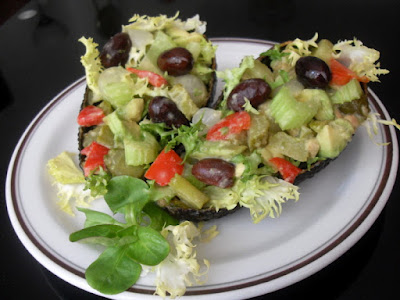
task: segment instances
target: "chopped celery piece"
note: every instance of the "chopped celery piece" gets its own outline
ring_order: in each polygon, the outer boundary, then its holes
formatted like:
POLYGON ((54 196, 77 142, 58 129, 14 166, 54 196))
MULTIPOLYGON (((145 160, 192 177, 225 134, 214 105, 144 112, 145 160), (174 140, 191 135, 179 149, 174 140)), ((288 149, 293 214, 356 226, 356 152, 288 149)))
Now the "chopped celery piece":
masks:
POLYGON ((360 83, 355 79, 350 80, 347 84, 342 86, 335 92, 331 98, 333 104, 342 104, 346 102, 350 102, 354 100, 358 99, 362 96, 363 92, 360 83))
POLYGON ((253 78, 259 78, 264 80, 270 83, 274 82, 274 76, 271 70, 264 64, 258 60, 254 60, 254 67, 250 68, 247 69, 242 76, 241 80, 245 80, 253 78))
POLYGON ((268 140, 269 121, 267 117, 263 114, 254 115, 256 114, 251 114, 251 126, 247 132, 247 143, 250 150, 251 151, 255 150, 256 148, 260 148, 265 146, 267 144, 268 140))
POLYGON ((103 120, 109 127, 114 135, 114 138, 118 141, 122 140, 126 137, 129 137, 134 139, 138 139, 140 136, 140 127, 136 122, 123 120, 118 116, 117 111, 115 111, 103 118, 103 120))
POLYGON ((171 76, 169 80, 173 85, 181 84, 187 92, 190 96, 190 97, 196 105, 198 107, 204 107, 208 99, 208 94, 207 87, 199 77, 192 74, 185 74, 187 75, 175 76, 171 76))
POLYGON ((187 119, 191 120, 193 116, 199 109, 195 103, 190 96, 186 89, 180 84, 175 84, 169 91, 169 97, 177 106, 180 111, 185 115, 187 119))
POLYGON ((305 144, 306 140, 304 139, 293 137, 289 135, 284 132, 278 132, 269 139, 269 143, 267 147, 272 153, 279 153, 299 161, 305 162, 308 158, 308 152, 306 149, 305 144))
POLYGON ((155 38, 148 51, 146 55, 146 56, 149 60, 154 66, 157 66, 157 60, 160 54, 165 51, 170 49, 176 47, 176 45, 169 36, 162 31, 157 31, 155 35, 155 38))
POLYGON ((128 175, 133 177, 140 178, 144 173, 144 166, 130 166, 126 164, 125 153, 123 149, 110 149, 108 153, 105 155, 104 159, 107 169, 113 176, 128 175))
POLYGON ((180 200, 188 206, 197 209, 201 209, 205 203, 209 201, 208 196, 203 193, 194 186, 187 180, 183 177, 178 174, 176 174, 169 183, 169 185, 177 196, 178 196, 180 200))
POLYGON ((107 100, 112 106, 117 107, 122 106, 129 102, 132 98, 134 94, 134 83, 130 75, 131 73, 127 71, 121 67, 112 67, 105 70, 101 73, 99 77, 98 84, 101 94, 105 100, 107 100))
POLYGON ((328 65, 331 58, 332 58, 333 50, 333 43, 326 39, 323 39, 318 42, 318 47, 313 50, 312 55, 319 58, 323 60, 324 60, 328 65))
POLYGON ((126 105, 117 109, 117 112, 120 117, 125 120, 129 120, 131 121, 138 122, 141 120, 142 114, 144 110, 144 100, 141 98, 135 98, 131 100, 126 104, 126 105))
POLYGON ((99 143, 109 148, 115 147, 114 146, 114 136, 108 125, 103 124, 105 125, 100 125, 95 128, 95 131, 98 127, 99 128, 98 135, 96 139, 98 143, 99 143))
POLYGON ((334 115, 333 108, 331 101, 328 95, 324 90, 320 89, 304 89, 301 93, 300 97, 304 100, 310 99, 314 98, 314 100, 319 101, 321 104, 315 116, 316 119, 321 121, 326 120, 330 120, 334 119, 334 115))
POLYGON ((139 166, 148 164, 154 161, 158 154, 160 148, 158 143, 154 136, 149 133, 145 131, 142 131, 142 137, 139 141, 128 137, 124 138, 125 158, 127 165, 134 166, 139 166))
POLYGON ((284 86, 280 90, 274 97, 270 106, 270 112, 272 116, 279 125, 282 130, 286 130, 296 128, 301 126, 311 121, 317 112, 320 106, 320 102, 314 98, 305 100, 304 102, 299 101, 291 94, 289 89, 284 86))
POLYGON ((243 145, 235 145, 227 141, 204 141, 199 148, 192 152, 191 157, 197 159, 201 159, 210 157, 214 157, 229 160, 235 156, 241 153, 247 149, 247 147, 243 145))

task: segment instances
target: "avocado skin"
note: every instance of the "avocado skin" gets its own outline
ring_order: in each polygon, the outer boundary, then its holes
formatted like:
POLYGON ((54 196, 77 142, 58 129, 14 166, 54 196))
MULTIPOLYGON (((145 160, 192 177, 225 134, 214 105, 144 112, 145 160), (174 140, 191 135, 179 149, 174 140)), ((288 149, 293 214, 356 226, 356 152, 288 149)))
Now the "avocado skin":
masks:
POLYGON ((329 158, 322 161, 319 161, 312 165, 311 169, 309 171, 306 169, 301 172, 296 178, 294 182, 294 185, 298 185, 305 180, 308 179, 312 178, 314 175, 324 169, 329 163, 335 159, 336 158, 332 159, 329 158))
POLYGON ((200 210, 182 207, 180 206, 170 205, 162 208, 166 211, 172 216, 179 220, 188 220, 194 222, 198 222, 207 221, 224 217, 235 212, 241 208, 241 206, 237 206, 231 210, 225 209, 221 209, 217 211, 213 208, 201 209, 200 210))
MULTIPOLYGON (((85 162, 85 156, 81 155, 81 151, 84 147, 83 148, 84 135, 95 128, 95 126, 86 127, 82 126, 79 126, 78 137, 78 141, 79 161, 79 165, 82 170, 83 170, 84 160, 85 162)), ((89 105, 89 101, 92 91, 88 88, 90 87, 86 86, 84 96, 80 109, 80 111, 84 108, 89 105)))

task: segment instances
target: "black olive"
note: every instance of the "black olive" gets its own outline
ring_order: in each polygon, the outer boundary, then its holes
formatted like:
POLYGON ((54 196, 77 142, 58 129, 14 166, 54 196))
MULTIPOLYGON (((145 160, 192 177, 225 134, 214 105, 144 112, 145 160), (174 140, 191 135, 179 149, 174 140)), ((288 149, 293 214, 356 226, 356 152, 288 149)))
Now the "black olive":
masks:
POLYGON ((192 173, 196 178, 205 183, 209 185, 212 185, 224 188, 232 187, 234 183, 235 167, 233 164, 218 158, 210 158, 206 159, 199 160, 192 168, 192 173))
POLYGON ((312 56, 306 56, 301 58, 296 62, 295 69, 296 74, 298 80, 307 88, 313 88, 324 89, 329 83, 332 77, 331 72, 328 65, 322 60, 316 57, 312 56))
POLYGON ((186 49, 181 47, 177 47, 166 51, 161 54, 158 58, 157 62, 158 66, 162 71, 166 71, 169 75, 174 76, 179 76, 187 74, 191 71, 193 67, 194 61, 192 54, 186 49))
POLYGON ((175 103, 170 99, 166 97, 161 96, 157 96, 152 99, 149 104, 149 108, 148 108, 150 119, 155 123, 164 123, 171 128, 172 126, 179 127, 183 125, 189 126, 190 123, 183 113, 179 109, 175 103))
POLYGON ((122 33, 118 33, 112 37, 110 39, 104 46, 100 55, 100 59, 103 66, 107 68, 120 65, 124 66, 129 58, 129 54, 132 44, 128 34, 120 32, 122 33))
POLYGON ((261 79, 258 78, 248 79, 241 82, 232 90, 227 99, 227 107, 235 111, 244 111, 245 98, 247 98, 252 106, 256 108, 261 104, 266 101, 271 92, 271 89, 267 82, 261 79))

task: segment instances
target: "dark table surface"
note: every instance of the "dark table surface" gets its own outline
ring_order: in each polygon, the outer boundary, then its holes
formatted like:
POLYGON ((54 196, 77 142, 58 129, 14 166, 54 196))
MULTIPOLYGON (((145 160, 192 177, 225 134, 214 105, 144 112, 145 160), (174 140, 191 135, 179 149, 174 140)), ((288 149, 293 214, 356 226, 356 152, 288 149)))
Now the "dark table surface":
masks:
MULTIPOLYGON (((207 33, 209 37, 243 37, 270 40, 279 42, 299 37, 306 39, 311 38, 316 31, 322 37, 335 41, 357 37, 367 45, 380 50, 382 66, 391 70, 391 74, 381 77, 381 82, 370 85, 394 118, 400 120, 399 99, 400 65, 398 39, 400 35, 400 2, 396 0, 371 1, 367 0, 305 1, 282 0, 220 1, 149 0, 143 1, 109 1, 105 0, 91 1, 60 1, 45 0, 41 1, 11 1, 1 9, 2 21, 7 18, 0 26, 0 127, 4 144, 1 148, 1 181, 5 182, 7 168, 12 152, 24 130, 39 111, 64 88, 84 75, 79 59, 84 49, 76 40, 82 36, 92 37, 101 45, 136 13, 152 15, 165 14, 172 16, 178 9, 182 19, 198 14, 208 22, 207 33)), ((335 262, 305 280, 263 297, 273 299, 400 299, 399 281, 400 277, 400 185, 398 179, 385 208, 375 223, 360 241, 335 262)), ((0 245, 2 261, 0 269, 0 298, 6 299, 100 299, 98 297, 83 291, 59 279, 39 264, 24 247, 16 236, 7 214, 4 191, 1 196, 0 245)))

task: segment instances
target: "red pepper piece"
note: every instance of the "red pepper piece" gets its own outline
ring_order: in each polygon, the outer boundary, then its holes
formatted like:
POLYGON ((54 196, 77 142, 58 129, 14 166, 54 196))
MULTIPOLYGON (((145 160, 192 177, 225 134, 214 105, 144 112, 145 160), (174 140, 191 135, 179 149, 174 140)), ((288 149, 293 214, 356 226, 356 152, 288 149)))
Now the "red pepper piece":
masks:
POLYGON ((140 70, 133 68, 127 68, 128 71, 136 75, 141 78, 148 78, 149 83, 154 86, 157 87, 161 87, 162 85, 166 85, 169 83, 168 82, 165 78, 158 74, 153 72, 144 70, 140 70))
POLYGON ((86 159, 84 165, 84 176, 88 176, 92 173, 90 172, 96 171, 101 166, 104 170, 105 168, 104 157, 108 152, 109 150, 110 149, 96 142, 92 142, 89 146, 81 150, 81 154, 86 156, 86 159))
POLYGON ((170 150, 166 153, 164 149, 157 157, 145 174, 145 178, 152 180, 155 180, 158 185, 163 186, 167 185, 170 181, 175 175, 177 172, 180 176, 183 172, 184 166, 182 163, 182 160, 178 154, 174 150, 170 150))
POLYGON ((100 124, 103 120, 103 118, 105 115, 102 109, 93 105, 89 105, 82 109, 79 114, 77 118, 77 121, 79 125, 88 127, 100 124))
POLYGON ((278 157, 274 157, 269 160, 278 170, 281 175, 285 181, 292 183, 293 183, 298 174, 302 171, 302 170, 294 165, 290 162, 282 158, 278 157))
POLYGON ((242 112, 237 112, 226 117, 209 129, 207 134, 206 139, 211 141, 222 140, 228 139, 229 135, 239 133, 244 130, 249 130, 251 123, 251 118, 249 114, 245 111, 240 111, 242 112))
POLYGON ((349 69, 335 59, 331 58, 330 63, 330 68, 332 75, 331 84, 339 85, 343 85, 347 84, 350 80, 355 79, 359 80, 358 81, 366 83, 370 80, 365 76, 360 77, 353 71, 349 69))

